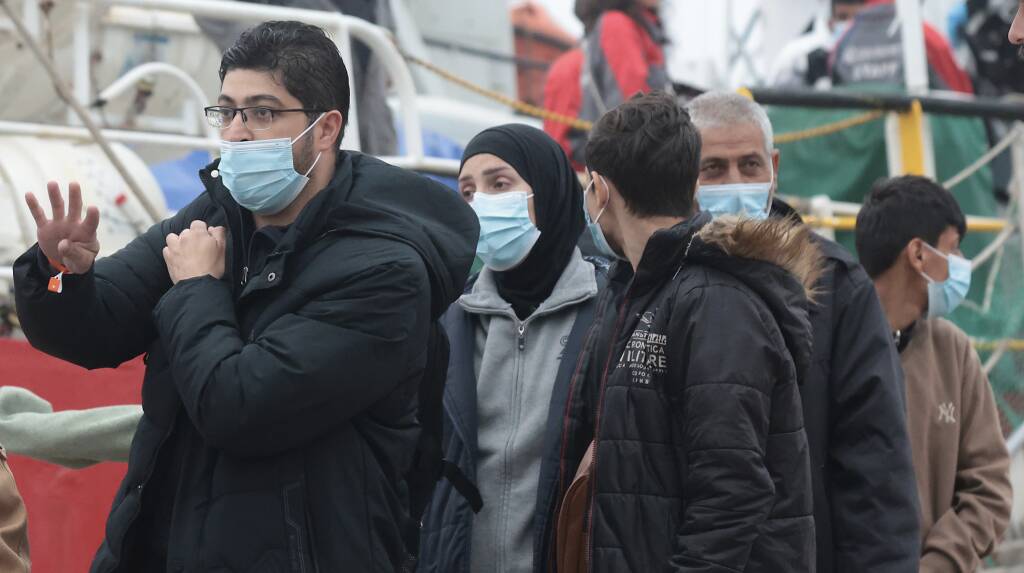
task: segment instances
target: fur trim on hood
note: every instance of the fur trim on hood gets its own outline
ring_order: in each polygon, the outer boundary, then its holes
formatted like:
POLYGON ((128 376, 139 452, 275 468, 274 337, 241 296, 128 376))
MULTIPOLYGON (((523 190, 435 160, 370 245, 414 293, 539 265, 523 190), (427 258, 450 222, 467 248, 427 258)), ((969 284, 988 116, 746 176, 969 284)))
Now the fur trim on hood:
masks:
POLYGON ((774 218, 759 220, 734 216, 722 216, 714 219, 700 230, 696 236, 705 243, 716 246, 729 256, 765 261, 782 268, 796 277, 803 286, 808 299, 813 302, 818 293, 815 286, 824 271, 824 261, 822 253, 812 240, 810 228, 791 218, 782 219, 774 218))

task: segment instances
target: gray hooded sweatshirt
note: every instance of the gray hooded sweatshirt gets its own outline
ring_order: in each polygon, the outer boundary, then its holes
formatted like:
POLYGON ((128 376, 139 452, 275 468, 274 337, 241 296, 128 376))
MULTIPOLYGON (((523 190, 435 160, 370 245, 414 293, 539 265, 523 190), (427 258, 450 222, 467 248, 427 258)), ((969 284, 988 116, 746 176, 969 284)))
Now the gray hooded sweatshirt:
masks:
POLYGON ((478 432, 479 455, 477 469, 477 482, 485 506, 475 517, 472 528, 471 571, 475 573, 532 572, 535 533, 533 528, 545 430, 553 388, 565 345, 576 318, 578 306, 596 295, 598 290, 594 266, 583 259, 577 248, 550 296, 531 315, 520 322, 509 304, 498 295, 492 270, 484 268, 471 292, 458 300, 464 310, 476 317, 474 366, 477 382, 478 432))

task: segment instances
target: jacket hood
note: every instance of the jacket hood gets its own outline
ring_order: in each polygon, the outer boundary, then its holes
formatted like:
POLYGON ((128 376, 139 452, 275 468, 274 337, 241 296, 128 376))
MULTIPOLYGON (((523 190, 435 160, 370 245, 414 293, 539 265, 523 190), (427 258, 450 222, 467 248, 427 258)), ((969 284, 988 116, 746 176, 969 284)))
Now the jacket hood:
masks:
POLYGON ((746 285, 762 298, 775 318, 794 360, 801 381, 810 363, 812 336, 808 306, 815 298, 815 285, 824 270, 823 256, 813 240, 810 229, 793 219, 772 218, 760 220, 730 216, 712 218, 709 214, 702 212, 673 227, 656 232, 649 241, 633 283, 640 289, 659 283, 688 263, 712 268, 727 273, 746 285))
POLYGON ((770 263, 787 271, 798 280, 808 300, 813 301, 817 293, 815 287, 824 269, 823 255, 813 240, 811 229, 793 220, 774 218, 758 220, 729 216, 715 218, 697 232, 697 238, 705 244, 718 247, 725 255, 770 263))
POLYGON ((776 320, 794 360, 801 382, 810 364, 813 340, 809 312, 809 304, 814 304, 816 293, 815 286, 824 270, 824 258, 812 238, 812 230, 794 220, 772 218, 760 220, 726 216, 716 218, 698 230, 690 247, 687 259, 728 273, 747 285, 764 300, 776 320))
MULTIPOLYGON (((479 223, 472 209, 450 189, 430 179, 357 152, 341 152, 338 156, 335 174, 330 183, 308 203, 286 233, 277 250, 293 250, 314 242, 325 235, 334 233, 370 235, 406 244, 415 249, 424 262, 430 279, 432 318, 437 319, 462 292, 474 259, 479 232, 479 223)), ((214 200, 231 210, 242 212, 217 175, 218 159, 201 171, 200 176, 214 200)), ((230 214, 227 219, 233 223, 241 219, 230 214)))

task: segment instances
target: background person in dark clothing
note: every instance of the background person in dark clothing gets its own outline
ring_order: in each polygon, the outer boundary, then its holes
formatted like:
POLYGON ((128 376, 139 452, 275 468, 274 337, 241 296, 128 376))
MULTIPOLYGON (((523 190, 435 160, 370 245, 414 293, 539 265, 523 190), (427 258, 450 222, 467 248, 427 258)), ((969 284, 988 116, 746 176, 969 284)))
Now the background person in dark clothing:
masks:
MULTIPOLYGON (((817 542, 818 572, 916 572, 920 545, 916 490, 907 425, 902 372, 882 308, 870 279, 848 251, 834 242, 812 234, 812 239, 824 255, 825 270, 814 287, 819 296, 809 310, 814 341, 811 369, 800 389, 806 430, 810 447, 815 498, 814 511, 817 542)), ((734 92, 709 92, 689 102, 688 109, 703 138, 698 196, 701 209, 710 209, 716 215, 733 211, 744 204, 761 205, 760 217, 767 217, 778 182, 779 152, 773 145, 773 130, 766 112, 756 103, 734 92)))
POLYGON ((806 289, 813 285, 819 272, 819 255, 804 229, 782 221, 718 220, 696 212, 694 197, 701 147, 699 133, 673 96, 656 93, 634 98, 605 115, 594 128, 586 150, 591 177, 584 203, 598 247, 623 260, 613 267, 610 287, 605 292, 567 403, 559 488, 565 493, 590 442, 595 441, 583 559, 593 572, 707 571, 813 571, 814 534, 809 460, 797 385, 810 363, 811 341, 806 289))
POLYGON ((52 220, 30 193, 27 200, 38 227, 38 243, 15 262, 16 301, 25 334, 39 350, 89 368, 112 367, 146 352, 147 367, 142 391, 143 413, 135 436, 124 482, 117 492, 92 572, 223 571, 396 571, 409 560, 407 548, 417 541, 419 516, 411 515, 405 474, 411 469, 418 439, 417 387, 428 365, 427 351, 436 321, 461 290, 471 264, 479 226, 470 209, 454 194, 431 181, 362 155, 338 150, 350 103, 346 69, 337 48, 321 29, 296 22, 267 22, 247 31, 222 58, 220 105, 207 110, 208 120, 223 131, 222 156, 199 174, 206 191, 175 216, 156 225, 114 255, 96 260, 99 210, 90 207, 83 218, 80 189, 72 182, 67 207, 56 183, 49 184, 52 220))

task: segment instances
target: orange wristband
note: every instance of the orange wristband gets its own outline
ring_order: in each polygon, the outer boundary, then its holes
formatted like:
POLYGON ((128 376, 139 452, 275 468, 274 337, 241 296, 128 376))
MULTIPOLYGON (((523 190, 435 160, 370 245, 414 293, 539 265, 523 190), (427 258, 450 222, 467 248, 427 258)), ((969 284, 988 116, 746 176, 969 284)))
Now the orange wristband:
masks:
POLYGON ((56 270, 60 273, 65 274, 74 274, 67 267, 60 262, 53 259, 47 256, 48 263, 56 270))
POLYGON ((63 290, 63 275, 68 274, 73 274, 65 265, 47 256, 48 263, 59 273, 48 280, 47 291, 57 294, 61 294, 63 290))

